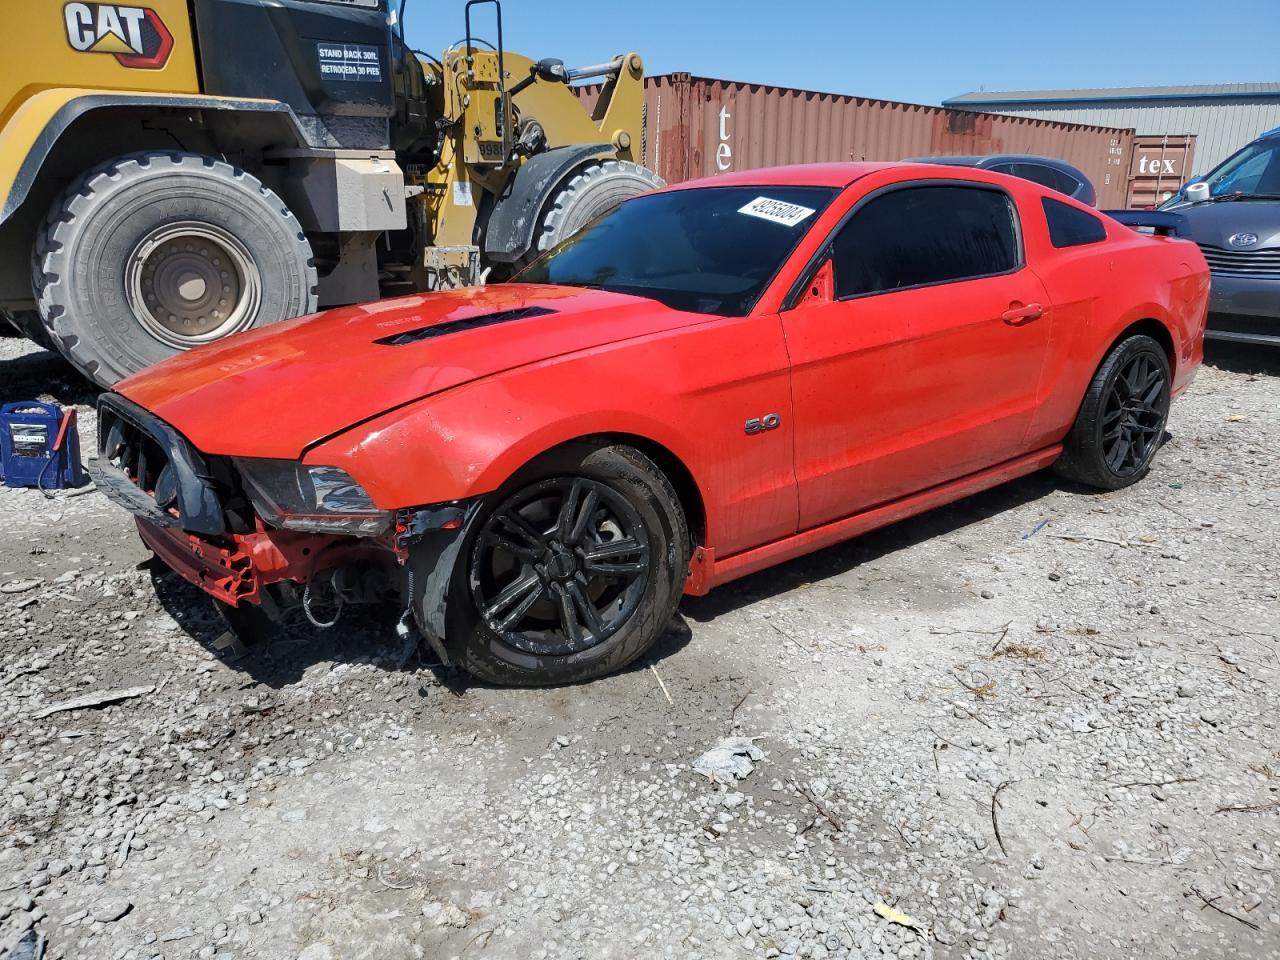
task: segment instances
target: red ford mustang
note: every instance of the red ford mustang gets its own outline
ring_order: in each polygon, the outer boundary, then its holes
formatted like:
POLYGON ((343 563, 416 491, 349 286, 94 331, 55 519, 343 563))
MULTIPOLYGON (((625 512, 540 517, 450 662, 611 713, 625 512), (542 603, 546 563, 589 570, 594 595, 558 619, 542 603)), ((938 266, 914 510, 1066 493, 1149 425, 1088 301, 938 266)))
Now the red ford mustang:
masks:
POLYGON ((694 182, 629 200, 536 262, 514 282, 349 307, 255 331, 175 357, 124 382, 101 400, 97 482, 136 515, 143 540, 163 561, 233 612, 279 612, 301 602, 314 619, 344 603, 398 600, 440 656, 494 683, 549 684, 599 677, 636 659, 666 629, 679 598, 1045 467, 1093 486, 1115 489, 1142 478, 1162 440, 1170 401, 1191 381, 1200 362, 1210 274, 1196 245, 1172 237, 1145 235, 1033 183, 979 170, 910 164, 833 164, 750 171, 694 182))

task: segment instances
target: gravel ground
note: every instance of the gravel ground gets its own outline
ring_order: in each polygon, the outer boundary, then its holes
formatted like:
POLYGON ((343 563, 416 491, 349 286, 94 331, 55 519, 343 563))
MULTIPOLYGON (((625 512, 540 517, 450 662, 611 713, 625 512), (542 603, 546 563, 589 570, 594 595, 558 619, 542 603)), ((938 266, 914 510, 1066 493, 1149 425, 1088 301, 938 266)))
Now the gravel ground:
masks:
MULTIPOLYGON (((1219 350, 1172 414, 1171 438, 1145 483, 1117 494, 1086 493, 1041 474, 682 603, 679 619, 654 655, 633 670, 586 686, 542 691, 494 690, 432 668, 376 621, 320 633, 299 628, 242 656, 214 647, 221 632, 198 592, 149 565, 127 517, 96 493, 49 502, 33 491, 0 490, 0 946, 34 929, 53 958, 700 958, 1275 957, 1280 950, 1280 558, 1280 355, 1219 350), (726 736, 750 737, 758 758, 746 778, 719 783, 691 769, 698 756, 726 736), (48 712, 74 698, 110 690, 121 699, 107 706, 48 712)), ((38 394, 80 406, 85 438, 93 436, 90 391, 56 357, 0 339, 0 401, 38 394)))

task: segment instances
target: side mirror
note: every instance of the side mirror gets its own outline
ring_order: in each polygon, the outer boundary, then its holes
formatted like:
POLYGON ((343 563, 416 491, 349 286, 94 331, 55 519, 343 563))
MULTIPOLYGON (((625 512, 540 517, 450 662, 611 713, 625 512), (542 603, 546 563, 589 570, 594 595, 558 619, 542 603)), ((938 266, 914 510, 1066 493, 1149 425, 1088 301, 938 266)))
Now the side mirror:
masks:
POLYGON ((807 285, 804 295, 800 302, 806 305, 813 305, 831 303, 834 299, 834 277, 832 263, 829 258, 818 269, 807 285))
POLYGON ((1196 182, 1185 185, 1183 189, 1183 196, 1188 203, 1197 203, 1210 199, 1210 189, 1208 184, 1204 182, 1196 182))

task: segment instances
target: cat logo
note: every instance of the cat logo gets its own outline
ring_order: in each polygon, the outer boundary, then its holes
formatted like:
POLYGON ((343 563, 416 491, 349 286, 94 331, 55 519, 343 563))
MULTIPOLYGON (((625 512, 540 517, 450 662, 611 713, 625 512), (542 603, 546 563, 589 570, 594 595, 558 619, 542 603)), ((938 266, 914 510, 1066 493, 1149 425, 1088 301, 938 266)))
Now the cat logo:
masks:
POLYGON ((157 13, 149 8, 102 3, 71 2, 63 8, 68 41, 73 49, 80 52, 110 54, 124 67, 135 69, 160 69, 166 64, 174 45, 174 38, 157 13))

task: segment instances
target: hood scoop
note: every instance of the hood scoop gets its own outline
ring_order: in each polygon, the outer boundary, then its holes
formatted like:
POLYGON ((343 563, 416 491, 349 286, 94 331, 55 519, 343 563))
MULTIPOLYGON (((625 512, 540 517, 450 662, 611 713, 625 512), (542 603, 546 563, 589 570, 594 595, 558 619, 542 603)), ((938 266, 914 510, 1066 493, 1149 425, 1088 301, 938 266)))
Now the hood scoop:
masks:
POLYGON ((378 345, 401 346, 456 333, 512 321, 554 314, 555 310, 537 306, 528 306, 458 319, 399 333, 375 340, 378 345))

